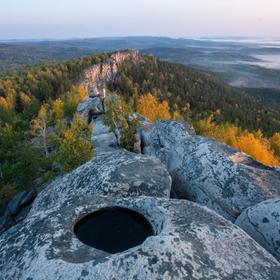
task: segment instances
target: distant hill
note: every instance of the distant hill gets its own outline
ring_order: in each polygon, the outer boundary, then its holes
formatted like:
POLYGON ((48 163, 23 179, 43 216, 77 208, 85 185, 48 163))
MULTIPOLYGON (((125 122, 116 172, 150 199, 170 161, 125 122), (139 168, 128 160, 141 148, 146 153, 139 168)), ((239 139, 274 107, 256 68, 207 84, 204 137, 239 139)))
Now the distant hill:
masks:
POLYGON ((250 41, 234 39, 221 39, 217 40, 213 39, 194 39, 158 37, 143 37, 126 37, 96 38, 82 39, 38 41, 11 41, 0 43, 0 72, 18 68, 27 65, 31 65, 72 58, 76 58, 87 55, 105 52, 112 52, 117 50, 132 49, 137 49, 147 54, 152 54, 163 60, 179 63, 201 70, 213 73, 230 85, 238 87, 261 88, 280 88, 280 70, 275 66, 280 65, 280 49, 277 45, 279 41, 274 43, 263 40, 250 41))
POLYGON ((266 99, 266 95, 255 92, 251 90, 247 92, 227 85, 211 75, 203 73, 186 66, 158 60, 153 57, 145 56, 143 60, 137 64, 131 61, 125 62, 119 70, 119 78, 114 84, 112 89, 118 91, 134 104, 138 101, 138 96, 150 92, 158 97, 159 99, 168 101, 172 110, 180 110, 185 119, 200 120, 214 113, 214 120, 218 123, 223 123, 228 122, 247 130, 254 131, 261 129, 267 136, 280 131, 280 106, 271 106, 270 103, 275 101, 279 97, 276 93, 264 103, 262 99, 266 99))

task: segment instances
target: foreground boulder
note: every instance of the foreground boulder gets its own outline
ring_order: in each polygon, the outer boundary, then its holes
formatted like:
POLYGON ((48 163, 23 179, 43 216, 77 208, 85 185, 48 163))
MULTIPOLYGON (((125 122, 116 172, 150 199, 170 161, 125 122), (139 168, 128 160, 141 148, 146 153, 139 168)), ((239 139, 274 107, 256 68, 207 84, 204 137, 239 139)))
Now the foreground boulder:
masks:
POLYGON ((252 207, 248 208, 240 215, 236 221, 236 224, 246 231, 249 235, 253 238, 273 255, 280 261, 280 197, 275 199, 267 200, 252 207))
POLYGON ((183 197, 203 204, 214 210, 231 221, 235 221, 242 211, 251 206, 268 199, 280 196, 280 172, 275 168, 265 166, 245 154, 238 151, 224 144, 213 139, 192 135, 192 129, 188 128, 180 122, 168 121, 163 121, 157 123, 150 133, 149 136, 148 146, 144 148, 145 153, 155 156, 165 163, 172 177, 173 183, 173 190, 178 197, 183 197))
POLYGON ((119 199, 107 197, 80 197, 71 200, 67 200, 57 209, 38 213, 28 217, 23 223, 14 227, 0 237, 0 268, 2 279, 32 279, 36 280, 45 279, 100 279, 144 279, 198 279, 231 279, 278 280, 280 273, 280 265, 271 255, 239 228, 206 208, 192 202, 148 197, 119 199), (151 224, 155 233, 139 245, 116 254, 110 254, 86 245, 79 241, 73 231, 73 227, 80 218, 101 208, 113 206, 129 208, 145 216, 151 224))
POLYGON ((160 197, 169 197, 171 188, 171 179, 169 174, 164 165, 158 159, 143 155, 137 155, 123 150, 119 150, 112 153, 105 153, 95 157, 93 160, 85 164, 68 174, 55 180, 40 193, 33 205, 31 212, 35 213, 41 210, 46 210, 60 205, 63 201, 72 197, 77 198, 83 195, 104 195, 120 197, 133 196, 140 196, 142 195, 160 197))

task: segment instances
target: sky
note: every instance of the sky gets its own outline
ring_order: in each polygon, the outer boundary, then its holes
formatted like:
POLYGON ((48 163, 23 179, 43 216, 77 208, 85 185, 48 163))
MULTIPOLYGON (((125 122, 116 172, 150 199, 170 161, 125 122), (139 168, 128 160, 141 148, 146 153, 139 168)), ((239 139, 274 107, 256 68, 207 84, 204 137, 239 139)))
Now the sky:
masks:
POLYGON ((179 37, 280 37, 280 0, 274 0, 7 0, 0 0, 0 39, 11 39, 74 38, 145 35, 179 37))

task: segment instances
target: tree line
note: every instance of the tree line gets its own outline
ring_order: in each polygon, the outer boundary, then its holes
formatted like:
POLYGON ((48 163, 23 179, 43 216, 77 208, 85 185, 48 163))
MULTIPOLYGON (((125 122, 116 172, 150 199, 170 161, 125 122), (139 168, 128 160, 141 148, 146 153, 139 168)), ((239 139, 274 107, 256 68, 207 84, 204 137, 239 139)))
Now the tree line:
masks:
POLYGON ((56 176, 69 171, 87 161, 95 154, 91 139, 91 127, 82 120, 76 113, 77 106, 87 95, 87 89, 77 85, 84 69, 92 65, 106 60, 111 54, 102 54, 104 55, 91 56, 79 59, 27 68, 0 76, 0 202, 0 206, 4 204, 18 191, 35 188, 39 188, 56 176))

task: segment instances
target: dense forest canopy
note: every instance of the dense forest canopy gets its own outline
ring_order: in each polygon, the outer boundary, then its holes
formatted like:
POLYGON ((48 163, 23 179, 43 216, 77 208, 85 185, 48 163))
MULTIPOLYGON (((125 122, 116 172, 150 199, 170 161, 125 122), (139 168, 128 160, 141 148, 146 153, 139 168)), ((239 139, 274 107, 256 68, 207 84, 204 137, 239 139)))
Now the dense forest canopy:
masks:
POLYGON ((18 191, 40 186, 47 182, 60 173, 69 171, 75 167, 90 159, 93 154, 93 146, 91 142, 91 131, 89 126, 80 120, 79 116, 75 115, 77 106, 81 100, 87 96, 87 90, 78 84, 84 69, 96 63, 104 62, 111 54, 104 54, 64 62, 48 64, 24 69, 0 76, 0 205, 18 191))
POLYGON ((161 100, 166 100, 170 105, 172 111, 179 110, 185 119, 200 120, 208 117, 214 113, 214 121, 218 123, 223 123, 227 122, 251 131, 262 130, 264 134, 270 136, 274 133, 280 131, 280 108, 273 107, 267 104, 263 104, 253 96, 246 94, 240 90, 233 88, 219 81, 211 75, 207 75, 182 65, 157 60, 153 57, 145 56, 143 60, 137 64, 131 61, 124 63, 119 72, 119 78, 114 84, 112 89, 118 91, 136 106, 139 96, 146 93, 151 93, 161 100))

